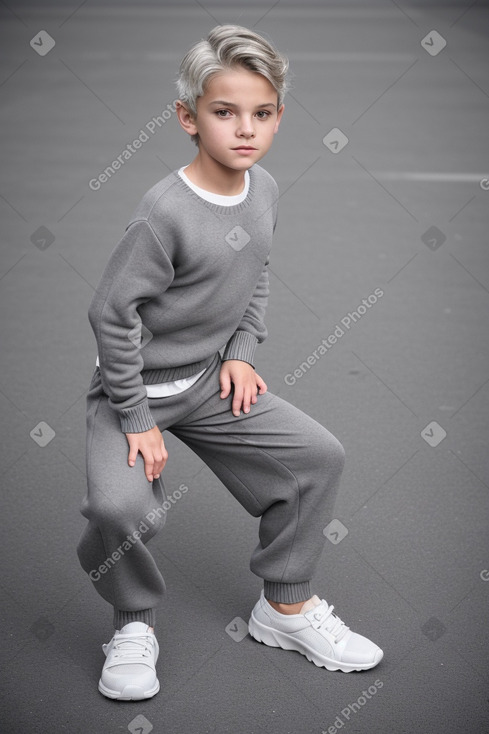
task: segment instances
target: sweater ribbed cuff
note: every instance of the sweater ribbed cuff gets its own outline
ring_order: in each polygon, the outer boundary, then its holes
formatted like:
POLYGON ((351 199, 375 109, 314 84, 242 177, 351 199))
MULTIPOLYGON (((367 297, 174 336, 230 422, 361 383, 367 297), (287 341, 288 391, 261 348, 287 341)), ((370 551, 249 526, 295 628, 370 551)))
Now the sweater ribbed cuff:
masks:
POLYGON ((245 331, 236 331, 227 344, 223 354, 222 361, 234 359, 244 361, 254 367, 254 358, 256 347, 258 343, 258 339, 250 333, 245 331))
POLYGON ((289 604, 304 602, 312 597, 309 581, 294 583, 287 583, 273 582, 264 580, 264 595, 266 599, 279 603, 289 604))
POLYGON ((120 417, 121 429, 123 433, 137 433, 149 430, 155 426, 156 424, 149 407, 147 399, 135 406, 121 410, 120 417))

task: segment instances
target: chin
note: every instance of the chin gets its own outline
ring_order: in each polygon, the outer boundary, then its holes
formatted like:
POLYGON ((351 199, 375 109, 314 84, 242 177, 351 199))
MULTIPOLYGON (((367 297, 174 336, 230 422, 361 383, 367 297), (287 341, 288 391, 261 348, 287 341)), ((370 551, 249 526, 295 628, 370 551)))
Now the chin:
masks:
POLYGON ((244 171, 249 169, 256 162, 248 159, 246 159, 241 162, 235 162, 227 164, 223 164, 232 170, 239 171, 244 171))
POLYGON ((260 158, 243 157, 240 161, 235 164, 236 165, 238 169, 244 169, 249 168, 261 158, 261 155, 260 158))

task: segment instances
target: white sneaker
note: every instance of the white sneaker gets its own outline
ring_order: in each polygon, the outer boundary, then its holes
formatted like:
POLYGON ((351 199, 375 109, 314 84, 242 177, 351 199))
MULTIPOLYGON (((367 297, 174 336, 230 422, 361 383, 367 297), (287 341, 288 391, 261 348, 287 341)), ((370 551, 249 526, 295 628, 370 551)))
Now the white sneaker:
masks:
POLYGON ((153 631, 145 624, 141 622, 133 622, 124 626, 120 631, 116 631, 111 641, 101 646, 107 658, 103 667, 98 689, 104 696, 114 699, 125 700, 139 700, 152 697, 159 691, 160 687, 156 674, 155 666, 159 652, 159 646, 153 631))
POLYGON ((333 611, 334 607, 328 605, 326 601, 314 596, 303 605, 299 614, 287 615, 277 612, 266 600, 262 591, 260 598, 253 610, 249 622, 249 633, 256 640, 270 646, 297 651, 319 667, 332 671, 340 670, 346 672, 370 669, 377 665, 383 657, 383 651, 368 639, 351 631, 333 611))

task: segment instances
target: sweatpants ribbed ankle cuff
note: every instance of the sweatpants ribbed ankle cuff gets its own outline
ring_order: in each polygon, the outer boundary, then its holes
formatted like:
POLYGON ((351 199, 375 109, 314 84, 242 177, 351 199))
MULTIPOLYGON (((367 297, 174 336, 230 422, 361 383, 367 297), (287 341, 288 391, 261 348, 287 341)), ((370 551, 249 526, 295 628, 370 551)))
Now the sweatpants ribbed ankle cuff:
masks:
POLYGON ((281 583, 268 581, 264 580, 264 595, 266 599, 280 603, 291 604, 305 601, 311 598, 310 581, 298 583, 281 583))
POLYGON ((118 610, 114 608, 114 614, 113 625, 116 630, 120 630, 123 626, 132 622, 142 622, 154 628, 156 619, 155 609, 149 609, 137 611, 128 611, 118 610))

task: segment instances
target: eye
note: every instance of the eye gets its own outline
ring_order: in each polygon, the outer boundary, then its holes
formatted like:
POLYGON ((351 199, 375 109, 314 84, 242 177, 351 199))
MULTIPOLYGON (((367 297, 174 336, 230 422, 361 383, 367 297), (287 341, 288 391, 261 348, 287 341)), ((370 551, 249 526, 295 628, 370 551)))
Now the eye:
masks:
POLYGON ((230 111, 225 109, 221 109, 216 111, 216 115, 219 117, 226 118, 230 112, 230 111))
POLYGON ((271 112, 265 110, 261 110, 257 112, 257 114, 259 117, 259 119, 265 119, 270 116, 271 112))

